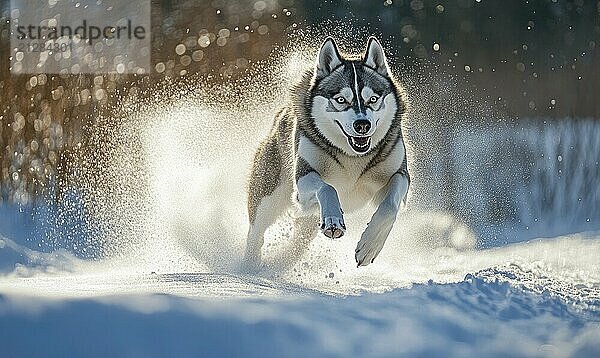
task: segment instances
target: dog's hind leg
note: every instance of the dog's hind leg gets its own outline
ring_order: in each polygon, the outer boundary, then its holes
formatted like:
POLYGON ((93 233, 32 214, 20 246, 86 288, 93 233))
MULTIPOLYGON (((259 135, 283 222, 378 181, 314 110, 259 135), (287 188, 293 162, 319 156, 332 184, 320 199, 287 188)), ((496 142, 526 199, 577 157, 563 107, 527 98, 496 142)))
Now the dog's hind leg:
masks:
POLYGON ((319 215, 310 215, 308 216, 302 216, 294 218, 293 229, 293 235, 291 245, 287 251, 285 256, 285 267, 292 267, 304 253, 313 239, 315 238, 319 230, 319 215))
POLYGON ((256 270, 260 264, 261 258, 261 250, 264 240, 264 233, 291 204, 291 198, 292 184, 282 178, 282 160, 276 137, 270 136, 259 147, 254 159, 249 179, 248 208, 250 225, 248 233, 244 263, 245 269, 256 270))
POLYGON ((290 193, 291 189, 287 188, 286 185, 281 185, 274 190, 270 195, 265 196, 258 200, 258 204, 250 216, 251 221, 248 233, 246 250, 244 260, 244 267, 250 270, 256 270, 260 264, 261 260, 261 249, 264 242, 264 232, 290 207, 290 193))

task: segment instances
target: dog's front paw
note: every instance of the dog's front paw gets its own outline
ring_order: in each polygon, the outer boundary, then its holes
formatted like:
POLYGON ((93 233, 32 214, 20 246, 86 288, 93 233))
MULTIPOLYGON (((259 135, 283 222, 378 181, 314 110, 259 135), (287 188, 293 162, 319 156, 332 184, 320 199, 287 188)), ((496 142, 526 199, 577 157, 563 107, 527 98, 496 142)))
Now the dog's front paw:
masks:
POLYGON ((346 228, 344 221, 342 217, 326 217, 321 219, 321 232, 326 236, 330 238, 339 238, 345 234, 346 228))
POLYGON ((366 229, 361 236, 361 238, 357 245, 355 252, 355 258, 357 263, 357 267, 362 266, 366 266, 373 262, 381 251, 388 236, 392 228, 392 224, 387 224, 375 225, 370 222, 366 229))

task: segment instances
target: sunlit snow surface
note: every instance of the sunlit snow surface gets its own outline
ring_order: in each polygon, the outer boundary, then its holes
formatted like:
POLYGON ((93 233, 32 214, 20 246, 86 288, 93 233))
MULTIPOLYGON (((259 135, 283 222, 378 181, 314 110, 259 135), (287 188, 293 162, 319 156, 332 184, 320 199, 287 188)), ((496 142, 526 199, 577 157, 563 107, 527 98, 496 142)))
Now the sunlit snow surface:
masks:
MULTIPOLYGON (((95 138, 104 145, 84 154, 83 169, 76 173, 84 184, 62 199, 58 215, 48 217, 58 228, 32 219, 53 210, 21 208, 0 204, 0 356, 15 357, 82 356, 124 356, 128 357, 229 355, 258 356, 565 356, 600 357, 600 232, 594 231, 523 241, 516 231, 507 243, 480 243, 471 229, 446 213, 423 209, 418 202, 424 192, 411 192, 407 210, 401 213, 380 256, 369 267, 355 268, 354 247, 372 212, 368 211, 347 215, 348 234, 336 241, 317 236, 302 257, 289 257, 287 248, 291 228, 286 218, 267 232, 263 268, 255 275, 239 270, 247 228, 245 186, 251 155, 271 125, 282 83, 290 83, 298 72, 312 62, 312 58, 292 55, 284 67, 283 79, 254 86, 261 77, 260 70, 249 83, 218 89, 197 89, 176 100, 162 101, 157 93, 157 105, 133 114, 114 126, 113 119, 99 119, 95 138), (235 87, 252 94, 251 98, 238 97, 235 87), (225 103, 210 102, 216 96, 225 103), (85 217, 76 216, 85 207, 85 217), (96 252, 102 259, 92 260, 96 252)), ((440 112, 447 108, 419 108, 423 111, 440 112)), ((427 123, 408 123, 412 129, 427 123)), ((430 165, 426 163, 410 163, 412 167, 430 165)), ((415 98, 418 107, 427 100, 415 98)))
MULTIPOLYGON (((378 264, 359 269, 348 266, 334 273, 333 264, 290 271, 301 272, 302 280, 296 280, 284 271, 266 268, 262 275, 246 275, 239 273, 217 273, 199 266, 188 266, 189 272, 173 266, 174 272, 152 272, 125 262, 86 262, 64 253, 45 254, 27 249, 5 238, 0 241, 3 260, 11 255, 18 268, 0 278, 0 333, 4 354, 9 357, 36 356, 195 356, 206 354, 241 354, 249 356, 358 355, 462 356, 472 354, 490 356, 571 356, 594 357, 600 353, 600 233, 589 233, 513 244, 493 249, 462 251, 440 248, 403 257, 387 251, 378 264)), ((335 262, 336 254, 320 254, 335 262)))

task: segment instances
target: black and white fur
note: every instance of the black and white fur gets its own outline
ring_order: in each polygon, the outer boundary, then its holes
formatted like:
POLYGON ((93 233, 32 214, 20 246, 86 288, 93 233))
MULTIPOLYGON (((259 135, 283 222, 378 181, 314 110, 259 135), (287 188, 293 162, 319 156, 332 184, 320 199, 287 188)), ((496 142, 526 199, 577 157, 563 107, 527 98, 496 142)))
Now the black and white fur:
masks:
POLYGON ((315 69, 304 74, 301 82, 292 89, 289 103, 279 112, 269 135, 258 148, 250 174, 248 207, 250 223, 244 263, 253 268, 260 264, 264 231, 291 207, 299 209, 294 216, 294 250, 299 254, 320 231, 329 238, 340 238, 345 232, 344 214, 373 202, 377 208, 356 246, 355 257, 358 266, 365 266, 373 262, 381 250, 394 223, 401 204, 406 198, 410 180, 407 169, 406 151, 402 136, 401 123, 408 106, 405 93, 392 76, 381 45, 375 38, 369 38, 366 52, 362 58, 350 59, 341 56, 333 39, 329 38, 323 43, 318 55, 315 69))

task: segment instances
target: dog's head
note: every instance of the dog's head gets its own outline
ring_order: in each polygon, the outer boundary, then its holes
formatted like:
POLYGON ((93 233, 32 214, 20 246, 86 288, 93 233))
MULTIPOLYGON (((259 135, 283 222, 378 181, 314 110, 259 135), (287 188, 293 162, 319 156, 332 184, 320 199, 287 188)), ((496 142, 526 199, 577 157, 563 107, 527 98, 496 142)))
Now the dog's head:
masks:
POLYGON ((311 115, 319 132, 334 145, 349 155, 358 156, 366 154, 382 140, 390 128, 398 108, 398 100, 395 89, 382 47, 376 38, 372 37, 368 40, 366 52, 361 59, 347 59, 341 56, 333 39, 329 38, 323 43, 318 54, 312 88, 312 102, 311 115))

